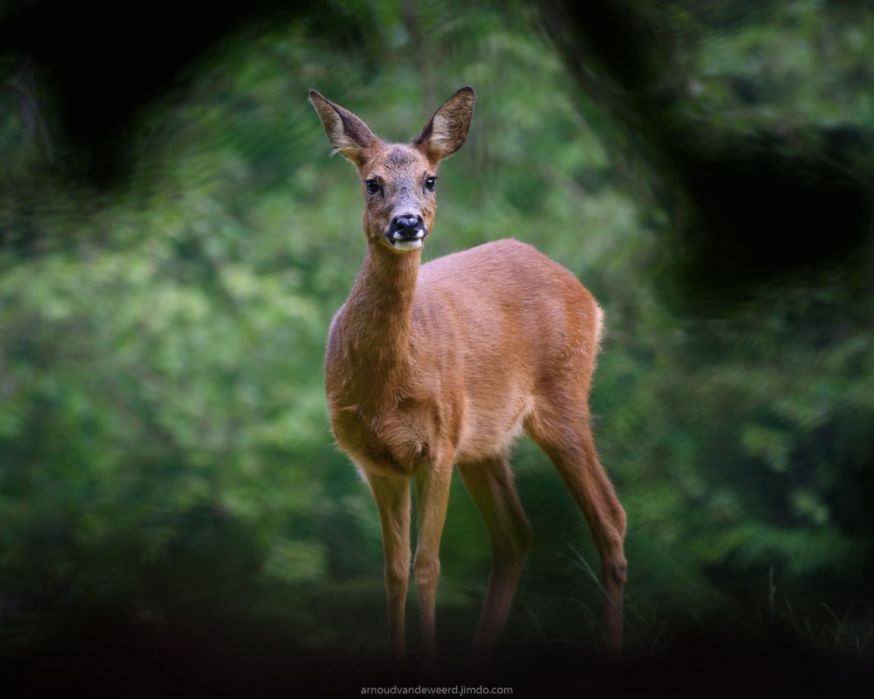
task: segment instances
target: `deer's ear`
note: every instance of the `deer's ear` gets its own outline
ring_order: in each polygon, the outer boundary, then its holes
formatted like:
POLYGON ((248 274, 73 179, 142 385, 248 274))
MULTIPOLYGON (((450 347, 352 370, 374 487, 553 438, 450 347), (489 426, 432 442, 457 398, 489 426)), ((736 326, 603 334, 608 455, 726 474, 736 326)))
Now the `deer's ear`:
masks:
POLYGON ((469 87, 463 87, 456 92, 438 109, 427 123, 420 134, 414 139, 413 144, 423 150, 429 159, 435 162, 448 157, 457 151, 465 142, 473 116, 476 98, 473 89, 469 87))
POLYGON ((351 112, 327 99, 315 90, 310 90, 309 99, 318 114, 328 138, 334 149, 356 165, 361 166, 364 161, 364 152, 379 140, 361 119, 351 112))

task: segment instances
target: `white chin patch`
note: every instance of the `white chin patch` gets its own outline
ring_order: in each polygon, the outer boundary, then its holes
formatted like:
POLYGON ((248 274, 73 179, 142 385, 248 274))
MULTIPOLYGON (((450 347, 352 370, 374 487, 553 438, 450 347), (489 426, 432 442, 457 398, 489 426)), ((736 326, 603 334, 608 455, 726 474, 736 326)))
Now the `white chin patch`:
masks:
POLYGON ((408 250, 413 250, 421 248, 423 245, 423 238, 412 240, 393 240, 392 244, 395 249, 407 251, 408 250))

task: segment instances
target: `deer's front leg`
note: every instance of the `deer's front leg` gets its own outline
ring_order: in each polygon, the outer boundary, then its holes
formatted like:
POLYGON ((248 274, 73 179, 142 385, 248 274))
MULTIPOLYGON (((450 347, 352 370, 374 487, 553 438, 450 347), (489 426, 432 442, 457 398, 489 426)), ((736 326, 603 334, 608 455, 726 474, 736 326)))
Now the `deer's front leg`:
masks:
POLYGON ((410 511, 411 507, 409 478, 401 476, 369 476, 369 482, 377 504, 381 521, 385 566, 384 570, 392 651, 395 659, 400 664, 404 664, 406 659, 405 622, 405 602, 407 593, 411 553, 410 548, 410 511))
POLYGON ((452 460, 434 461, 429 468, 424 468, 417 472, 417 513, 418 535, 414 565, 418 590, 425 666, 427 671, 432 672, 436 669, 436 593, 440 572, 439 549, 448 506, 452 469, 452 460))

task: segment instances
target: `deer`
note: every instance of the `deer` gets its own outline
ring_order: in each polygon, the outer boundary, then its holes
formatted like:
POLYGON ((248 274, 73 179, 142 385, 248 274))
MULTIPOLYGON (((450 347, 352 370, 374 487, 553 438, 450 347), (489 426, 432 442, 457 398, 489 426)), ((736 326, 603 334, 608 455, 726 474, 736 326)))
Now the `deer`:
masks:
POLYGON ((600 559, 604 595, 603 631, 607 648, 617 654, 622 647, 626 514, 597 455, 590 418, 589 395, 605 317, 594 297, 571 272, 528 245, 513 239, 496 240, 422 264, 422 251, 435 225, 437 166, 461 148, 469 132, 476 100, 472 87, 462 87, 441 105, 410 143, 386 143, 356 115, 311 89, 309 97, 332 147, 357 168, 364 200, 363 223, 366 246, 363 262, 348 297, 329 325, 325 362, 325 388, 332 432, 339 448, 351 458, 371 490, 380 518, 392 658, 406 666, 405 602, 412 568, 418 591, 424 664, 432 671, 436 663, 436 595, 441 569, 439 555, 454 468, 458 471, 485 524, 491 547, 491 570, 470 656, 476 668, 487 664, 509 612, 532 541, 532 529, 515 488, 508 452, 523 430, 548 455, 586 519, 600 559), (416 488, 417 542, 413 559, 410 540, 412 481, 416 488))

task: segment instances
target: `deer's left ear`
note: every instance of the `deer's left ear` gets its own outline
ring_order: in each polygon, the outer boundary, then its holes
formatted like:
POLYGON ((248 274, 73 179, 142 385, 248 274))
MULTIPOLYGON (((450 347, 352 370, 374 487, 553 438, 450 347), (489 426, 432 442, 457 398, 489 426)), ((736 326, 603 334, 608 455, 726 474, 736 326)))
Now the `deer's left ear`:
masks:
POLYGON ((451 96, 435 113, 427 123, 420 134, 413 140, 413 144, 423 150, 429 159, 434 162, 447 158, 461 148, 468 134, 474 111, 476 98, 473 89, 469 87, 463 87, 451 96))
POLYGON ((309 91, 309 100, 317 112, 326 133, 334 149, 356 165, 361 166, 365 159, 365 151, 379 140, 364 122, 352 112, 329 100, 313 89, 309 91))

